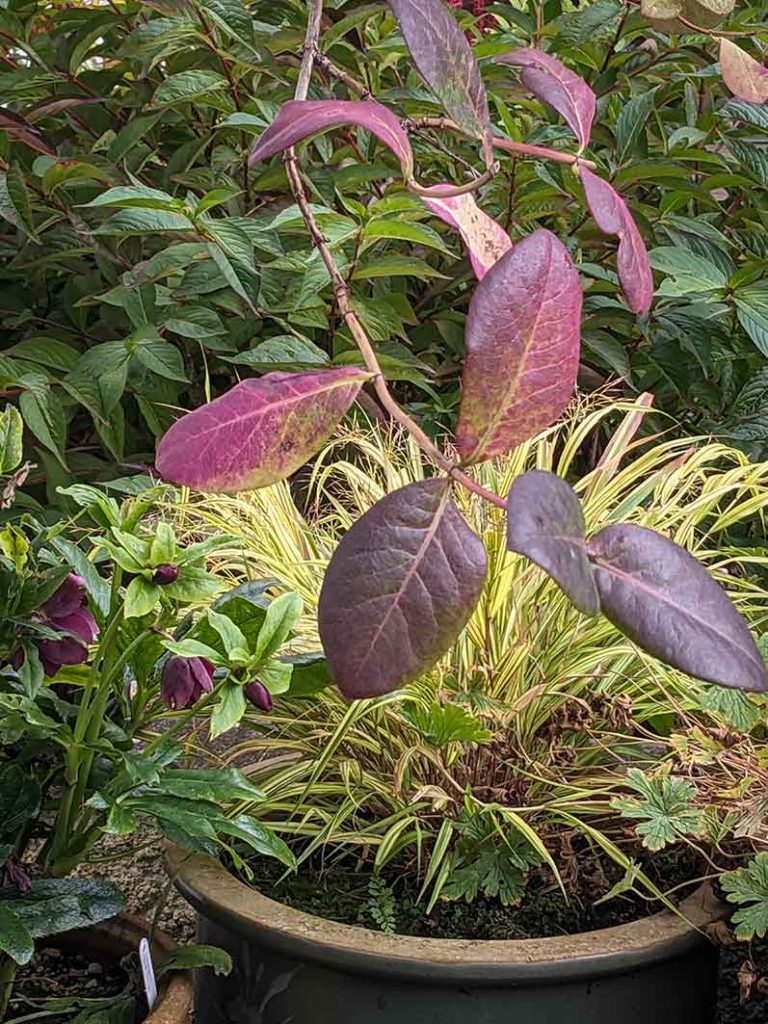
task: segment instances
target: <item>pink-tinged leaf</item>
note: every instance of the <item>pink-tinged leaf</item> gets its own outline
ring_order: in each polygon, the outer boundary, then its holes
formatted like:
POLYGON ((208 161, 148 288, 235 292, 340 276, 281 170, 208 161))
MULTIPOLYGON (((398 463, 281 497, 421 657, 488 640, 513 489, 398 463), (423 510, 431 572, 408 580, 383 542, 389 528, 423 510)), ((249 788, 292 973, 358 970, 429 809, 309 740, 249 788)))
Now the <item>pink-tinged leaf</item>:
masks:
POLYGON ((654 289, 652 273, 645 244, 625 200, 612 186, 585 167, 580 167, 580 173, 588 206, 599 228, 606 233, 619 236, 617 270, 628 307, 637 314, 645 314, 650 310, 654 289))
POLYGON ((641 647, 673 667, 703 680, 732 688, 764 692, 768 687, 765 665, 746 622, 733 605, 726 593, 690 553, 659 533, 637 525, 617 524, 600 531, 588 544, 588 554, 592 562, 603 612, 614 624, 641 647))
POLYGON ((442 0, 387 0, 398 21, 401 32, 417 68, 451 118, 467 133, 483 141, 488 163, 492 161, 490 141, 492 132, 486 90, 470 44, 442 0))
POLYGON ((521 48, 497 57, 496 61, 523 67, 522 80, 524 86, 538 98, 548 103, 562 115, 577 138, 582 149, 589 143, 596 110, 596 95, 585 81, 549 54, 537 49, 521 48))
POLYGON ((332 676, 344 695, 351 699, 376 696, 399 688, 428 670, 454 644, 479 599, 486 578, 487 558, 483 543, 463 520, 453 501, 448 481, 435 478, 406 486, 386 496, 352 526, 333 555, 324 580, 318 607, 319 631, 332 676))
POLYGON ((370 131, 394 152, 400 162, 405 177, 409 179, 413 176, 413 155, 409 139, 396 116, 384 106, 373 101, 324 100, 320 101, 295 100, 285 103, 272 123, 257 140, 249 158, 251 164, 265 160, 309 137, 345 125, 354 125, 370 131))
POLYGON ((303 373, 276 372, 242 382, 220 397, 179 419, 162 438, 157 450, 156 469, 162 477, 175 483, 206 491, 228 493, 267 486, 291 475, 324 445, 368 378, 368 374, 352 367, 303 373))
POLYGON ((768 102, 768 69, 727 38, 720 38, 720 64, 723 80, 730 91, 738 97, 749 102, 761 104, 768 102))
POLYGON ((488 271, 512 246, 509 236, 499 224, 480 209, 470 193, 459 196, 447 197, 434 196, 422 198, 426 206, 446 223, 459 232, 467 248, 472 265, 478 280, 482 279, 488 271))
POLYGON ((574 391, 579 360, 582 295, 578 274, 563 244, 547 230, 541 228, 517 244, 494 265, 477 286, 469 310, 466 331, 467 354, 463 376, 463 393, 455 443, 465 465, 506 453, 555 421, 565 408, 574 391))
POLYGON ((519 476, 514 482, 508 496, 508 549, 531 559, 554 579, 577 609, 588 615, 596 615, 601 608, 592 568, 587 557, 584 516, 578 496, 566 481, 551 473, 535 470, 519 476))
POLYGON ((36 128, 23 116, 7 108, 0 109, 0 130, 5 130, 13 138, 17 139, 37 152, 47 155, 55 155, 55 151, 45 142, 40 131, 36 128))

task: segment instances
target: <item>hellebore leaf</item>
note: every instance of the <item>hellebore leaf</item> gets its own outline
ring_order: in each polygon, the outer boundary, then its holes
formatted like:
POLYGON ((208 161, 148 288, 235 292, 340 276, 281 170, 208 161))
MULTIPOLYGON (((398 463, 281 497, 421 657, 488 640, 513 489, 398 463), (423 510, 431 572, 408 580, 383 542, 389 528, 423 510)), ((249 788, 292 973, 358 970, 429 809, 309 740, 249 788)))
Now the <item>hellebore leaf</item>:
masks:
POLYGON ((509 550, 526 556, 547 572, 561 588, 577 609, 588 615, 596 615, 601 608, 592 569, 587 557, 584 515, 577 495, 566 481, 552 473, 534 470, 520 476, 514 481, 508 497, 508 526, 507 533, 509 550))
POLYGON ((426 206, 446 223, 459 232, 469 253, 469 257, 478 280, 482 280, 487 272, 512 246, 509 236, 499 224, 480 209, 471 194, 442 197, 438 195, 422 198, 426 206))
POLYGON ((463 394, 455 443, 464 463, 479 462, 507 452, 553 422, 562 413, 574 390, 579 359, 582 294, 577 272, 564 246, 548 231, 541 228, 517 244, 496 263, 477 286, 469 310, 466 331, 467 356, 463 376, 463 394))
POLYGON ((279 372, 244 381, 222 396, 179 419, 162 438, 158 447, 156 465, 159 474, 172 482, 203 490, 227 493, 267 486, 292 474, 323 446, 356 397, 369 375, 361 370, 346 368, 291 374, 279 372))
POLYGON ((596 111, 596 95, 585 81, 549 54, 537 49, 521 48, 499 56, 496 61, 523 67, 522 81, 526 88, 538 98, 548 103, 562 115, 577 138, 582 149, 589 143, 592 125, 596 111))
POLYGON ((480 596, 486 576, 487 558, 484 545, 462 518, 453 501, 448 480, 435 478, 408 485, 386 496, 355 523, 342 540, 330 562, 320 596, 318 614, 319 631, 333 679, 347 698, 373 697, 397 689, 429 669, 453 643, 468 620, 480 596))
POLYGON ((602 609, 611 622, 641 647, 671 666, 697 678, 731 688, 756 691, 768 691, 768 679, 763 661, 747 624, 722 588, 689 552, 657 532, 634 524, 617 524, 605 528, 589 541, 587 551, 593 566, 602 609))
POLYGON ((282 106, 276 118, 257 140, 249 159, 252 164, 265 160, 311 136, 342 125, 357 125, 373 133, 394 152, 400 162, 404 176, 409 180, 413 174, 413 155, 410 142, 397 117, 383 105, 373 101, 320 100, 292 100, 282 106))

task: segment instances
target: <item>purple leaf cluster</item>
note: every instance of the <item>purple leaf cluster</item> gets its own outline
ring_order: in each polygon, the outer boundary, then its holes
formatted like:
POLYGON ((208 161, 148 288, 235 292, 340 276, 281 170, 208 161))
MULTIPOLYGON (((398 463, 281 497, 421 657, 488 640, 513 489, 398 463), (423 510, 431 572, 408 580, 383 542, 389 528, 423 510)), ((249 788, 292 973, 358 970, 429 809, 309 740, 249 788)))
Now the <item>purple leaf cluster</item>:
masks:
MULTIPOLYGON (((384 497, 349 530, 331 559, 319 599, 319 628, 332 676, 347 698, 379 696, 404 685, 429 669, 453 644, 479 601, 486 578, 487 557, 482 541, 465 522, 453 499, 451 473, 478 491, 463 469, 506 453, 556 421, 574 393, 579 358, 582 293, 578 272, 564 244, 543 228, 515 242, 470 196, 445 183, 426 191, 414 182, 413 154, 407 134, 395 115, 375 101, 306 100, 288 102, 257 142, 250 160, 263 161, 324 130, 351 124, 371 131, 398 157, 406 184, 419 192, 428 208, 461 236, 478 280, 466 322, 466 354, 455 443, 459 463, 436 459, 450 474, 408 485, 384 497)), ((749 628, 726 594, 696 559, 668 538, 636 525, 612 525, 587 540, 583 510, 570 484, 550 474, 532 471, 515 480, 507 501, 508 547, 546 570, 582 614, 602 613, 641 647, 684 672, 721 685, 751 690, 768 690, 768 677, 749 628)), ((273 374, 241 383, 221 397, 176 422, 159 444, 156 467, 165 478, 203 490, 228 492, 270 485, 291 475, 321 448, 371 379, 381 397, 382 378, 351 368, 273 374)), ((471 48, 443 0, 388 0, 417 69, 460 130, 481 140, 489 169, 492 140, 485 87, 471 48)), ((625 200, 577 155, 572 158, 593 217, 602 231, 618 238, 617 270, 627 304, 637 315, 649 312, 654 283, 643 241, 625 200)), ((564 117, 583 150, 588 146, 596 111, 596 96, 583 80, 542 49, 522 49, 497 59, 521 69, 522 85, 564 117)), ((163 699, 171 706, 184 707, 212 688, 210 667, 200 659, 171 658, 163 673, 163 699)), ((744 92, 762 94, 764 74, 726 47, 728 78, 744 92)), ((259 680, 246 686, 246 698, 263 712, 271 709, 271 695, 259 680)))

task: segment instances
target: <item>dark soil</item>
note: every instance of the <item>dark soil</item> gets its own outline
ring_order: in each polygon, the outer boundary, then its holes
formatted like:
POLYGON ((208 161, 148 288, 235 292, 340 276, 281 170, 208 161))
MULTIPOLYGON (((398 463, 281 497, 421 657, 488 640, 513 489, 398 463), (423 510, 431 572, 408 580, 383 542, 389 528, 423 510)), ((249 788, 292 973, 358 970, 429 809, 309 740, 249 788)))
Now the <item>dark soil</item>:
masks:
POLYGON ((66 1024, 76 1018, 86 1020, 81 1014, 109 1007, 114 1010, 116 1006, 125 1003, 125 1016, 119 1018, 126 1023, 143 1021, 146 1014, 146 1004, 131 995, 129 975, 121 964, 114 960, 97 960, 93 956, 50 947, 40 947, 31 963, 19 971, 9 1012, 11 1023, 13 1019, 47 1011, 43 1018, 47 1024, 66 1024))
MULTIPOLYGON (((424 914, 424 901, 418 901, 418 890, 407 874, 398 873, 386 878, 383 895, 367 874, 336 869, 323 871, 313 870, 304 865, 299 875, 286 877, 284 870, 276 861, 262 860, 251 866, 256 874, 252 883, 266 895, 287 905, 330 920, 379 929, 383 918, 388 922, 385 930, 404 935, 438 938, 463 938, 476 940, 537 938, 573 934, 633 921, 659 911, 660 906, 628 893, 603 903, 598 901, 620 878, 611 865, 602 865, 598 880, 586 861, 582 874, 583 885, 565 902, 559 889, 548 880, 532 881, 520 906, 504 905, 498 900, 479 897, 469 903, 440 901, 429 914, 424 914)), ((659 858, 654 868, 654 880, 664 888, 669 888, 696 874, 685 861, 659 858)), ((689 893, 681 890, 680 899, 689 893)))

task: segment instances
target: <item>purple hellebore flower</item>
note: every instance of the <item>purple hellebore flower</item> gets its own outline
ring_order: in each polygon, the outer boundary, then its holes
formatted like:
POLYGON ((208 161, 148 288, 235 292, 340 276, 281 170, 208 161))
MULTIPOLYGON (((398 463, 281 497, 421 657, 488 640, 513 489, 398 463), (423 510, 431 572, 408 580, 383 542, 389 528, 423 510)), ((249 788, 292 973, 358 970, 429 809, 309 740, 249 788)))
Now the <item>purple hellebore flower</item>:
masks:
POLYGON ((273 707, 273 699, 269 690, 259 680, 255 680, 245 686, 245 696, 255 707, 265 713, 269 713, 273 707))
MULTIPOLYGON (((54 677, 63 665, 76 665, 84 663, 88 657, 88 647, 98 636, 99 628, 91 612, 85 607, 87 600, 84 579, 80 576, 70 572, 59 588, 29 617, 32 622, 44 625, 55 631, 70 634, 55 640, 47 639, 35 641, 46 677, 54 677)), ((24 662, 24 652, 20 648, 10 659, 11 665, 18 670, 24 662)))
POLYGON ((14 885, 20 895, 25 895, 30 892, 32 885, 30 878, 26 872, 17 861, 11 859, 4 865, 3 872, 8 885, 14 885))
POLYGON ((178 579, 179 573, 179 567, 173 564, 166 563, 156 567, 152 577, 152 582, 159 585, 164 586, 174 583, 178 579))
POLYGON ((187 658, 180 656, 171 656, 166 663, 162 672, 160 692, 161 698, 166 707, 175 710, 184 709, 197 702, 203 693, 210 693, 213 688, 214 664, 203 658, 187 658))

